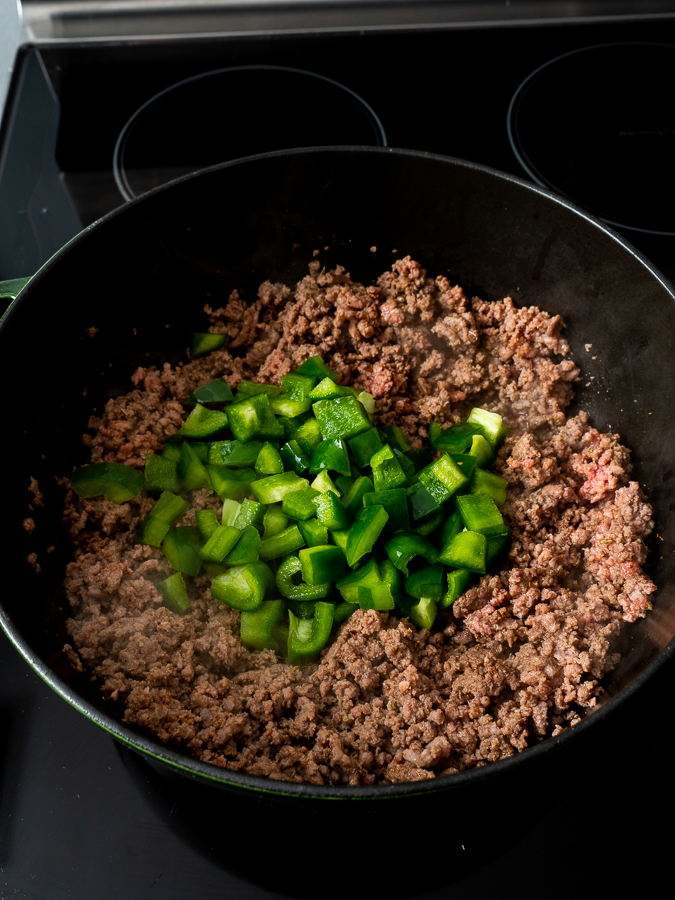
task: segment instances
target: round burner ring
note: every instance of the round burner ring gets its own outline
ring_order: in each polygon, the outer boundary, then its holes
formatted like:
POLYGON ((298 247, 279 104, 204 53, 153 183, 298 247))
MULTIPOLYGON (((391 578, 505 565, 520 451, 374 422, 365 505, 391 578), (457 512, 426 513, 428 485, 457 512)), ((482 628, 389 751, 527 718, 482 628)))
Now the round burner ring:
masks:
POLYGON ((675 45, 639 42, 593 45, 563 54, 541 65, 522 82, 514 94, 506 117, 509 142, 524 171, 537 183, 560 194, 616 227, 654 234, 675 235, 675 112, 672 101, 672 87, 675 82, 675 45))
POLYGON ((160 91, 136 110, 119 134, 113 153, 113 175, 123 198, 130 200, 176 178, 216 164, 268 151, 315 146, 367 145, 388 146, 382 122, 366 101, 349 88, 326 76, 296 68, 273 65, 243 65, 208 71, 182 80, 160 91))

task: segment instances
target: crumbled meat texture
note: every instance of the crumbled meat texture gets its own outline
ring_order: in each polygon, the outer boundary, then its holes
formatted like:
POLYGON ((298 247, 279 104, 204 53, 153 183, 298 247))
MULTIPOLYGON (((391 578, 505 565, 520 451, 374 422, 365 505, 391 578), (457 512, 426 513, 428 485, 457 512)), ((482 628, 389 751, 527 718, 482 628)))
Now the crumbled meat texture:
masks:
MULTIPOLYGON (((325 273, 316 261, 296 288, 265 282, 250 307, 234 291, 223 308, 206 308, 212 331, 229 335, 228 347, 178 367, 137 369, 132 392, 111 400, 84 439, 94 460, 118 461, 137 466, 183 423, 183 400, 203 382, 224 376, 234 388, 242 378, 274 382, 312 355, 320 355, 349 383, 377 396, 381 422, 401 424, 414 447, 424 443, 431 419, 451 425, 476 404, 500 412, 512 428, 495 466, 510 484, 503 512, 513 538, 501 572, 483 577, 441 615, 439 631, 417 631, 407 620, 371 610, 355 612, 317 663, 293 668, 270 651, 250 652, 238 639, 239 614, 211 599, 208 576, 188 579, 192 607, 182 618, 166 609, 154 584, 171 573, 160 551, 133 543, 133 533, 154 501, 142 496, 122 505, 78 498, 67 489, 65 514, 75 545, 74 561, 67 567, 66 588, 73 611, 65 651, 75 667, 90 669, 106 697, 124 704, 124 717, 209 763, 275 779, 318 784, 400 782, 445 776, 509 756, 574 723, 598 700, 601 678, 617 664, 616 639, 623 624, 645 615, 654 586, 641 570, 646 554, 644 539, 652 529, 651 512, 637 484, 629 479, 629 454, 615 436, 597 433, 583 412, 566 421, 565 412, 578 372, 562 334, 562 320, 534 308, 517 309, 510 298, 495 303, 468 297, 444 277, 430 279, 417 263, 406 257, 370 287, 354 282, 342 267, 325 273)), ((204 490, 191 498, 195 506, 215 503, 204 490)))

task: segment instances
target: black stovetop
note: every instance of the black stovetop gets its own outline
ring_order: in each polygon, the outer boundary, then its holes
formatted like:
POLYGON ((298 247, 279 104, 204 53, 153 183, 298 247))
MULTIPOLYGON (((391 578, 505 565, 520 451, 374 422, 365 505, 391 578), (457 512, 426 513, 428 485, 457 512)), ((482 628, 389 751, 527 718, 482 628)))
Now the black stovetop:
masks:
MULTIPOLYGON (((45 686, 1 635, 0 650, 0 899, 58 900, 263 898, 357 896, 494 898, 629 896, 638 884, 642 895, 652 896, 670 872, 663 821, 675 799, 671 768, 670 711, 675 663, 671 660, 639 693, 577 741, 497 786, 487 782, 428 810, 274 806, 267 801, 229 795, 159 773, 69 707, 45 686)), ((0 279, 29 275, 78 230, 124 202, 113 179, 111 160, 117 135, 134 111, 152 95, 179 80, 211 69, 250 65, 291 66, 332 78, 361 96, 381 120, 389 144, 469 159, 524 177, 508 139, 506 121, 510 100, 523 79, 546 61, 575 49, 601 43, 640 41, 675 44, 675 21, 469 30, 261 37, 235 39, 28 46, 20 53, 0 141, 0 279)), ((626 231, 624 235, 671 278, 675 272, 674 238, 626 231)))

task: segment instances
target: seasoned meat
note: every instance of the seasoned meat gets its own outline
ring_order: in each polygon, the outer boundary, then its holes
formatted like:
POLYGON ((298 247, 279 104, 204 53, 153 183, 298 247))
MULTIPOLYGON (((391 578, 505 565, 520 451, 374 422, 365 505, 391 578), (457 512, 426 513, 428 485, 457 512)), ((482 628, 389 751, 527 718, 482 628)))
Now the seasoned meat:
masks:
MULTIPOLYGON (((477 404, 502 414, 513 430, 497 457, 496 469, 510 484, 503 513, 512 531, 511 547, 499 573, 484 576, 445 612, 433 634, 387 613, 359 610, 343 625, 335 642, 310 666, 293 668, 270 651, 251 652, 239 642, 239 613, 211 599, 208 576, 190 582, 191 608, 182 618, 166 609, 154 584, 171 573, 160 551, 133 543, 134 530, 153 502, 142 496, 119 506, 100 500, 80 500, 67 489, 65 513, 76 549, 65 580, 72 611, 66 653, 74 665, 90 670, 105 697, 123 703, 125 719, 215 765, 275 779, 320 784, 402 782, 445 776, 509 756, 579 721, 603 691, 601 680, 618 662, 617 637, 623 627, 646 614, 655 587, 642 570, 653 519, 638 484, 631 480, 629 454, 614 435, 598 434, 584 413, 564 417, 578 372, 562 334, 563 321, 538 309, 468 297, 445 277, 430 278, 418 263, 406 257, 369 287, 353 281, 342 267, 325 273, 317 261, 296 287, 265 282, 250 307, 234 292, 222 309, 206 308, 212 331, 229 335, 228 347, 178 367, 137 369, 129 394, 111 400, 84 437, 93 461, 117 461, 140 467, 184 421, 183 400, 200 384, 223 375, 234 388, 242 378, 274 382, 312 355, 321 355, 346 383, 371 392, 378 400, 380 422, 400 424, 415 447, 426 441, 430 420, 451 425, 477 404)), ((192 498, 197 507, 216 503, 204 490, 192 498)))

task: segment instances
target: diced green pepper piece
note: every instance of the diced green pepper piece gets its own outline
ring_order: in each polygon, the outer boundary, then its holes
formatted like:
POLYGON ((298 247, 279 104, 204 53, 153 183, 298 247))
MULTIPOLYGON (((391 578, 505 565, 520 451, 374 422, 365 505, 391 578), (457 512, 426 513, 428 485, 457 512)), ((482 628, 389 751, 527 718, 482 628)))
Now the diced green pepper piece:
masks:
POLYGON ((227 382, 221 378, 203 384, 199 387, 184 401, 187 404, 202 403, 220 403, 231 402, 233 399, 233 394, 227 382))
POLYGON ((175 573, 155 585, 162 597, 164 605, 173 612, 179 615, 183 615, 190 606, 190 601, 183 576, 180 571, 176 571, 175 573))
POLYGON ((374 396, 370 393, 366 391, 361 391, 356 394, 357 399, 361 404, 369 415, 371 416, 375 413, 376 407, 376 401, 374 396))
POLYGON ((443 593, 443 581, 444 567, 442 563, 437 563, 429 566, 424 566, 411 574, 405 579, 405 588, 408 594, 419 600, 424 599, 430 599, 437 603, 440 601, 443 593))
POLYGON ((355 610, 359 608, 358 604, 350 603, 344 600, 335 606, 333 626, 334 627, 343 623, 349 618, 355 610))
POLYGON ((436 513, 429 517, 413 528, 416 533, 424 537, 427 537, 438 529, 446 520, 446 511, 442 509, 436 513))
POLYGON ((263 446, 261 441, 250 441, 245 444, 238 440, 231 440, 227 441, 213 441, 209 445, 207 462, 211 465, 235 467, 233 468, 250 467, 254 465, 263 446))
POLYGON ((250 525, 258 529, 262 529, 265 511, 265 506, 258 502, 247 498, 242 501, 233 524, 237 528, 241 530, 250 525))
POLYGON ((258 393, 234 403, 228 407, 227 415, 230 428, 237 439, 245 443, 256 438, 269 440, 280 439, 284 437, 284 430, 282 425, 276 418, 272 410, 268 393, 258 393))
POLYGON ((455 601, 466 589, 470 582, 473 573, 467 569, 452 569, 447 575, 447 589, 439 603, 440 607, 445 608, 452 605, 455 601))
POLYGON ((199 554, 201 559, 208 562, 221 563, 240 538, 241 532, 238 528, 231 526, 218 525, 212 534, 201 548, 199 554))
POLYGON ((295 439, 291 439, 280 448, 280 455, 286 470, 294 470, 296 474, 301 475, 308 470, 310 462, 310 458, 295 439))
POLYGON ((316 600, 327 596, 330 592, 331 584, 327 581, 315 584, 304 581, 297 582, 293 579, 304 571, 299 556, 290 555, 280 565, 276 575, 276 584, 279 591, 283 596, 290 600, 303 601, 316 600))
POLYGON ((339 492, 338 496, 342 497, 349 493, 353 485, 355 479, 351 476, 341 475, 335 478, 335 486, 339 492))
POLYGON ((469 449, 474 435, 482 433, 480 426, 463 422, 455 424, 446 429, 442 429, 439 423, 431 422, 429 430, 429 442, 432 449, 454 453, 463 453, 469 449))
POLYGON ((410 451, 406 454, 408 458, 412 463, 417 473, 433 461, 433 455, 428 447, 426 447, 410 451))
POLYGON ((281 377, 281 382, 282 392, 297 400, 301 400, 306 399, 311 391, 316 385, 318 379, 314 376, 302 375, 296 372, 281 377))
POLYGON ((371 459, 371 463, 373 474, 373 479, 375 491, 386 491, 397 488, 407 482, 407 477, 402 467, 400 462, 395 456, 391 446, 385 445, 380 450, 375 453, 371 459))
POLYGON ((364 431, 352 438, 348 442, 349 446, 359 466, 363 468, 369 465, 372 457, 381 449, 383 445, 378 430, 373 427, 364 431))
POLYGON ((406 596, 404 590, 402 573, 394 566, 390 559, 386 559, 381 562, 379 567, 381 580, 389 584, 393 598, 397 606, 401 607, 406 596))
POLYGON ((472 476, 477 466, 478 462, 477 457, 471 455, 471 454, 449 453, 450 457, 460 470, 467 480, 467 483, 472 476))
POLYGON ((414 465, 407 455, 396 447, 392 447, 393 454, 399 463, 407 479, 413 479, 416 473, 414 465))
POLYGON ((235 609, 242 611, 252 611, 258 608, 269 592, 273 589, 275 582, 271 569, 263 562, 254 562, 246 565, 235 566, 214 578, 211 584, 211 594, 217 600, 235 609))
POLYGON ((358 604, 358 586, 376 583, 381 580, 379 567, 374 557, 371 557, 363 566, 350 573, 336 584, 337 588, 344 600, 351 603, 358 604))
POLYGON ((228 499, 240 501, 247 497, 257 474, 251 469, 230 469, 220 466, 206 466, 208 471, 212 486, 222 501, 228 499))
POLYGON ((349 517, 353 517, 363 505, 363 496, 374 491, 374 486, 372 480, 367 476, 358 476, 355 480, 352 486, 345 496, 342 501, 344 507, 349 517))
POLYGON ((207 541, 219 526, 218 516, 215 510, 211 508, 201 509, 195 511, 195 519, 201 535, 204 541, 207 541))
POLYGON ((463 525, 459 512, 455 510, 448 516, 438 537, 438 545, 442 548, 448 543, 451 538, 462 531, 463 525))
POLYGON ((282 503, 277 503, 267 507, 263 520, 263 538, 267 539, 281 532, 288 527, 289 521, 287 516, 282 512, 282 503))
POLYGON ((498 507, 505 502, 507 493, 508 481, 502 477, 493 473, 477 468, 474 473, 470 485, 470 492, 474 494, 486 494, 492 497, 498 507))
POLYGON ((182 445, 177 471, 181 486, 186 491, 194 491, 205 487, 210 489, 210 481, 208 471, 190 443, 184 442, 182 445))
POLYGON ((310 410, 312 405, 312 401, 309 397, 301 399, 296 399, 287 394, 283 393, 272 399, 271 404, 272 411, 278 415, 293 418, 298 416, 310 410))
POLYGON ((427 539, 413 532, 403 531, 394 535, 385 545, 385 551, 394 565, 407 576, 409 575, 408 564, 417 556, 422 556, 429 564, 435 564, 439 558, 438 552, 427 539))
POLYGON ((499 535, 504 533, 505 525, 504 520, 493 499, 485 494, 467 494, 458 496, 456 500, 457 509, 464 525, 468 531, 481 533, 487 537, 499 535))
POLYGON ((293 524, 277 534, 262 541, 259 547, 259 555, 261 560, 268 560, 280 557, 299 549, 305 545, 305 541, 297 525, 293 524))
POLYGON ((298 374, 305 375, 316 378, 320 380, 326 377, 330 378, 334 380, 338 378, 340 373, 329 368, 319 355, 310 357, 297 368, 293 374, 298 374))
POLYGON ((491 446, 493 450, 498 450, 504 440, 510 433, 510 429, 503 421, 501 416, 497 414, 475 406, 471 411, 467 419, 467 424, 475 425, 480 427, 481 431, 491 446))
POLYGON ((424 598, 419 600, 410 607, 408 611, 408 616, 413 623, 417 628, 431 630, 437 615, 437 606, 436 602, 429 598, 424 598))
POLYGON ((242 642, 251 649, 258 650, 269 649, 277 651, 280 647, 275 634, 284 620, 286 613, 286 607, 282 599, 263 601, 255 611, 242 611, 240 618, 240 637, 242 642))
POLYGON ((317 384, 308 395, 311 400, 322 400, 333 399, 341 396, 356 395, 353 389, 345 386, 337 385, 331 378, 326 377, 317 384))
POLYGON ((337 438, 351 438, 371 427, 370 421, 364 409, 352 394, 351 394, 330 400, 320 400, 315 402, 312 408, 324 439, 337 438))
POLYGON ((322 546, 317 546, 301 549, 298 554, 302 568, 302 576, 305 582, 312 585, 337 582, 345 576, 345 556, 339 547, 327 544, 322 546))
POLYGON ((139 494, 144 485, 144 475, 137 470, 123 464, 106 462, 91 464, 75 470, 71 477, 71 485, 76 494, 82 499, 95 497, 103 495, 106 500, 120 504, 126 502, 139 494))
POLYGON ((308 547, 319 546, 324 545, 328 543, 329 535, 328 529, 314 518, 302 521, 298 521, 298 527, 308 547))
POLYGON ((159 547, 166 536, 170 528, 188 508, 188 502, 181 497, 165 490, 160 496, 152 509, 140 525, 135 537, 136 543, 159 547))
POLYGON ((242 530, 236 543, 224 559, 224 563, 229 566, 242 565, 259 561, 259 549, 261 542, 260 532, 252 525, 246 525, 242 530))
POLYGON ((222 411, 209 409, 198 403, 190 413, 182 427, 178 430, 177 435, 190 439, 201 440, 215 436, 228 425, 229 415, 222 411))
POLYGON ((277 502, 281 502, 286 495, 293 492, 306 490, 310 486, 307 480, 298 476, 295 472, 285 472, 280 474, 268 476, 253 482, 250 489, 256 500, 267 505, 277 502))
POLYGON ((446 503, 458 489, 468 483, 468 480, 449 455, 447 452, 418 473, 419 479, 439 504, 446 503))
POLYGON ((284 472, 284 465, 278 450, 270 442, 265 442, 261 448, 256 460, 254 467, 255 471, 261 476, 280 474, 284 472))
POLYGON ((194 576, 198 575, 201 568, 201 561, 200 552, 203 542, 199 529, 195 526, 177 526, 169 530, 162 543, 161 548, 171 567, 186 574, 194 576))
POLYGON ((181 450, 183 443, 179 438, 177 441, 172 441, 166 444, 161 453, 161 456, 166 459, 178 462, 180 458, 181 450))
POLYGON ((164 491, 169 491, 176 494, 180 493, 181 486, 178 474, 178 462, 152 453, 148 453, 145 462, 145 487, 148 492, 157 493, 164 491))
POLYGON ((384 507, 380 505, 366 506, 358 511, 354 522, 349 530, 347 545, 347 562, 353 567, 361 558, 371 551, 389 519, 389 515, 384 507))
POLYGON ((408 504, 410 508, 410 516, 413 525, 417 525, 443 509, 443 508, 429 492, 422 483, 423 482, 419 481, 406 488, 406 495, 408 499, 408 504))
POLYGON ((327 602, 317 602, 314 611, 314 617, 310 620, 302 620, 298 618, 289 610, 290 624, 288 642, 288 652, 289 662, 293 665, 302 665, 317 657, 329 639, 333 623, 334 611, 334 604, 327 602))
POLYGON ((316 507, 312 500, 320 493, 309 486, 308 489, 288 494, 283 498, 282 505, 282 510, 285 515, 296 521, 302 521, 316 517, 316 507))
POLYGON ((235 402, 248 399, 257 395, 264 394, 271 398, 275 397, 281 393, 281 388, 277 385, 262 383, 257 383, 242 379, 234 396, 235 402))
POLYGON ((310 458, 315 448, 320 444, 323 439, 319 423, 315 417, 311 416, 294 428, 290 438, 295 440, 310 458))
POLYGON ((348 523, 348 518, 345 510, 337 496, 331 490, 320 494, 313 499, 316 509, 316 516, 319 522, 327 527, 330 531, 341 530, 347 527, 348 523))
POLYGON ((471 446, 467 453, 472 456, 476 456, 477 464, 480 468, 487 468, 492 465, 495 460, 495 454, 490 444, 482 434, 473 435, 471 446))
POLYGON ((485 574, 486 568, 487 539, 485 535, 470 531, 463 531, 451 538, 443 548, 438 558, 440 562, 458 568, 465 568, 480 574, 485 574))
POLYGON ((344 441, 339 438, 323 440, 314 450, 311 458, 310 469, 310 474, 316 474, 322 471, 327 470, 335 471, 342 475, 349 476, 351 473, 351 469, 346 445, 344 441))
POLYGON ((383 531, 396 531, 401 529, 410 530, 410 522, 406 492, 402 487, 391 490, 382 490, 378 492, 371 492, 363 495, 363 507, 380 505, 386 510, 389 517, 383 531))
POLYGON ((221 334, 193 332, 191 336, 190 349, 189 354, 191 359, 195 359, 206 355, 220 348, 228 341, 227 335, 221 334))
POLYGON ((362 585, 358 585, 358 596, 359 606, 363 609, 373 609, 381 611, 385 611, 394 608, 395 604, 390 584, 384 581, 380 581, 372 584, 362 585))
POLYGON ((403 430, 399 426, 390 424, 385 427, 384 431, 392 447, 399 449, 402 453, 406 453, 412 449, 403 430))
POLYGON ((317 476, 311 484, 311 487, 318 492, 321 493, 331 492, 337 497, 341 496, 340 491, 326 470, 322 470, 317 476))
POLYGON ((227 498, 223 500, 221 520, 221 524, 226 525, 234 525, 242 505, 234 499, 227 498))

